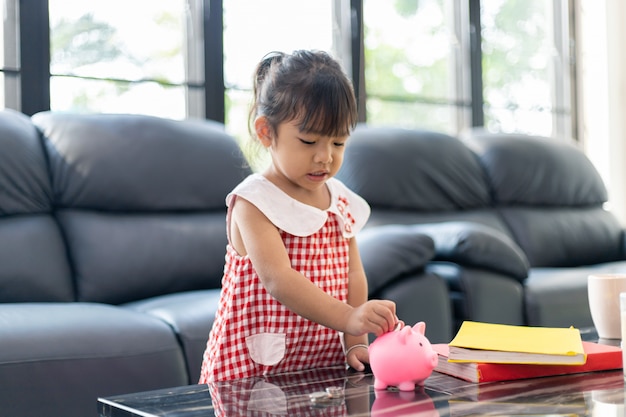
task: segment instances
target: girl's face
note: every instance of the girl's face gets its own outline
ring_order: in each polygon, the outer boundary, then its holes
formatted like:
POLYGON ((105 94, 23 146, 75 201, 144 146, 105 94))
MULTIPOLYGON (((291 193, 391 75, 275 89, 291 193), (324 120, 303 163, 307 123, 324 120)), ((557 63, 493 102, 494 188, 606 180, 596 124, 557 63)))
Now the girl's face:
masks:
POLYGON ((270 151, 272 163, 268 173, 274 179, 280 182, 283 186, 302 191, 314 191, 325 190, 323 186, 327 180, 335 176, 342 165, 345 147, 348 137, 332 137, 300 132, 297 121, 291 121, 279 124, 274 136, 270 135, 271 129, 262 129, 258 136, 261 141, 270 151))

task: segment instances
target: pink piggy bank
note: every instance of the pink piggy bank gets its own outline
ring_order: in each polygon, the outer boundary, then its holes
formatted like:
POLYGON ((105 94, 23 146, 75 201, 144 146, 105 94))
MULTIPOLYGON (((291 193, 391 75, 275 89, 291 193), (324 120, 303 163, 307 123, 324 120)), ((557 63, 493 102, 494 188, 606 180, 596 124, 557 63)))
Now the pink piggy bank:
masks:
POLYGON ((399 330, 389 332, 375 339, 369 347, 369 354, 370 364, 375 380, 374 389, 385 389, 389 386, 395 386, 402 391, 413 391, 416 385, 423 385, 425 380, 430 376, 438 361, 438 356, 425 336, 425 322, 419 322, 412 327, 406 326, 399 330))

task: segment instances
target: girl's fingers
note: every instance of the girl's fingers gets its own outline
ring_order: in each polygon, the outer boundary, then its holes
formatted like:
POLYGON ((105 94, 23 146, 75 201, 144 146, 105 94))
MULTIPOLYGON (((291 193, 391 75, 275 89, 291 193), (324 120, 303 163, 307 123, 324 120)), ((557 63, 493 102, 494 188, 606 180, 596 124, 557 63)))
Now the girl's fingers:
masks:
POLYGON ((398 319, 395 313, 395 304, 391 301, 385 300, 381 300, 380 305, 378 309, 374 308, 373 311, 377 317, 373 322, 378 328, 375 332, 377 336, 390 331, 394 330, 397 324, 398 319))

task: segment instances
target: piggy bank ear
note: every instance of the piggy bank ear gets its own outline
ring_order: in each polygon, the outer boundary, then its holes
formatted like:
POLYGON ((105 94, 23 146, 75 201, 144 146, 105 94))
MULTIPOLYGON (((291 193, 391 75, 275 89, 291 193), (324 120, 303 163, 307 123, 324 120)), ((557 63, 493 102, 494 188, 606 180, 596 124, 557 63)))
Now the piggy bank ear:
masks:
POLYGON ((407 339, 410 335, 412 332, 412 328, 409 326, 404 326, 399 332, 398 338, 399 338, 400 343, 405 344, 407 343, 407 339))
POLYGON ((419 333, 423 335, 425 334, 425 329, 426 325, 425 322, 417 322, 413 327, 414 330, 419 333))

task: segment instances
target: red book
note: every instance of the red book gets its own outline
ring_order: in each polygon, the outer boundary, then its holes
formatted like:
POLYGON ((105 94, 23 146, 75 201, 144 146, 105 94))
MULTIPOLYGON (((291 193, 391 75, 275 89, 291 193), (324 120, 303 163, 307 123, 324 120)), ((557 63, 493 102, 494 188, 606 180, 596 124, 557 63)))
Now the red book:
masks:
POLYGON ((619 347, 583 341, 583 347, 587 356, 586 363, 581 365, 551 365, 517 364, 481 363, 470 362, 462 363, 447 361, 448 353, 448 344, 434 344, 433 348, 439 355, 439 361, 435 371, 453 376, 471 382, 490 382, 522 379, 598 371, 618 369, 622 369, 622 351, 619 347))

